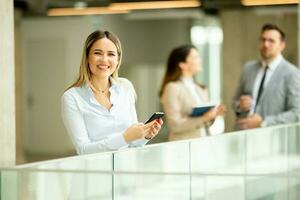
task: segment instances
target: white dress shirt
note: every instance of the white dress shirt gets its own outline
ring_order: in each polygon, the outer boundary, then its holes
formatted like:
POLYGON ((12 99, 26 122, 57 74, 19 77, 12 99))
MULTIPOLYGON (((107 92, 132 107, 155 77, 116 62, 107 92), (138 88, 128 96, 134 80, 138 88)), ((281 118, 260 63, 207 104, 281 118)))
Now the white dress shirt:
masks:
POLYGON ((138 123, 135 105, 135 93, 134 88, 130 81, 124 78, 118 78, 117 80, 110 78, 111 87, 110 88, 110 101, 112 105, 111 109, 109 110, 98 102, 95 98, 91 89, 88 84, 85 84, 81 87, 75 87, 71 88, 64 93, 62 97, 62 117, 66 128, 70 136, 78 154, 84 154, 101 152, 106 151, 116 150, 130 146, 140 146, 146 143, 149 140, 138 140, 131 143, 127 144, 122 134, 133 124, 138 123))
POLYGON ((263 87, 263 89, 265 89, 273 74, 275 70, 283 58, 281 54, 279 54, 272 62, 268 64, 263 61, 262 62, 262 67, 260 68, 255 80, 253 91, 252 95, 253 97, 252 107, 250 113, 253 114, 254 112, 254 108, 256 104, 256 100, 258 95, 259 87, 263 77, 264 71, 266 66, 268 66, 268 70, 267 70, 265 79, 263 87))

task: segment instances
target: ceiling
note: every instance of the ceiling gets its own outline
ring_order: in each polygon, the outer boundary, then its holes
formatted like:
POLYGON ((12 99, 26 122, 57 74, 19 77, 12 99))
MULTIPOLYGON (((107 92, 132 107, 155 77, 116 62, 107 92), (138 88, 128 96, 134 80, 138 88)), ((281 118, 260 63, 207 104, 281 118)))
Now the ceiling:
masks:
POLYGON ((99 8, 103 9, 111 7, 111 5, 114 5, 114 9, 118 4, 120 11, 123 7, 124 9, 124 4, 128 5, 135 4, 140 4, 136 7, 130 7, 131 9, 133 8, 137 10, 150 9, 159 9, 162 2, 174 3, 177 4, 177 8, 185 5, 184 1, 185 2, 194 3, 192 7, 198 7, 204 10, 204 11, 213 13, 220 9, 244 8, 242 7, 250 2, 250 4, 258 2, 262 3, 265 2, 269 4, 273 2, 282 3, 296 4, 299 0, 272 0, 274 1, 266 0, 204 0, 166 0, 162 1, 158 0, 99 0, 14 0, 15 8, 19 8, 24 10, 25 15, 46 15, 49 9, 57 8, 78 9, 78 8, 82 9, 99 8), (150 1, 156 3, 157 7, 152 7, 145 3, 150 1))

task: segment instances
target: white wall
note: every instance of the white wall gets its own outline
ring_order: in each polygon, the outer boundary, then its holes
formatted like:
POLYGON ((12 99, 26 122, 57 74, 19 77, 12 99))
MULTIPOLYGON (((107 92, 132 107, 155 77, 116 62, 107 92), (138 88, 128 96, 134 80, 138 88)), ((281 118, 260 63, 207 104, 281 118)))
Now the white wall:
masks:
POLYGON ((62 20, 58 18, 41 18, 39 19, 24 19, 22 25, 22 31, 23 81, 23 106, 24 110, 23 114, 25 137, 25 149, 27 154, 38 155, 63 155, 72 151, 73 148, 63 126, 60 115, 60 97, 64 90, 74 78, 79 66, 81 54, 82 44, 87 34, 92 31, 92 27, 88 20, 84 18, 76 18, 74 19, 66 18, 62 20))

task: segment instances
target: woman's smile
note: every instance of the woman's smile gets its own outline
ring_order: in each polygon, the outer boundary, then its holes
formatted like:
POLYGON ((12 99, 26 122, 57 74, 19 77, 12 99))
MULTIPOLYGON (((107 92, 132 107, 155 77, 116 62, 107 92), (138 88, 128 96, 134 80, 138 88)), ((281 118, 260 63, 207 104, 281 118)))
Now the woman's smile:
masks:
POLYGON ((96 65, 98 69, 102 70, 106 70, 110 68, 110 66, 108 65, 107 65, 100 64, 96 65))

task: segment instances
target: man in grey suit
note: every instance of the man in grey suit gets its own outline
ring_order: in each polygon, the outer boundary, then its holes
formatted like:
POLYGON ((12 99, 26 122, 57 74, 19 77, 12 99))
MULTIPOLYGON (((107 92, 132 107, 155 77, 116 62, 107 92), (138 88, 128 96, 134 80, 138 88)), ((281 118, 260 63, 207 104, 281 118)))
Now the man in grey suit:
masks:
POLYGON ((297 122, 300 118, 300 73, 297 67, 285 60, 281 53, 285 47, 285 33, 275 25, 269 24, 265 24, 262 28, 260 39, 260 47, 261 61, 253 61, 246 64, 241 77, 240 82, 233 100, 233 107, 237 116, 237 123, 238 129, 245 129, 261 127, 285 123, 297 122))

